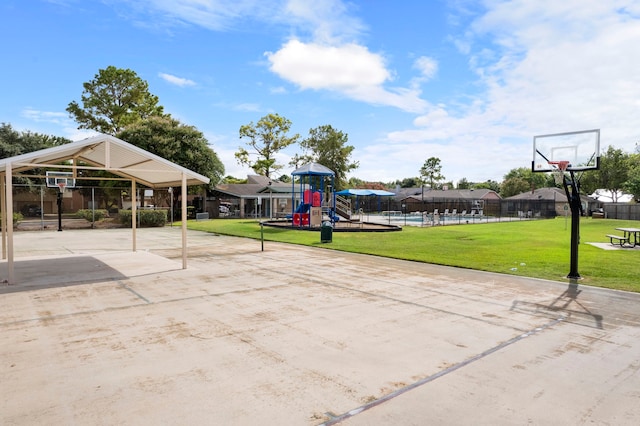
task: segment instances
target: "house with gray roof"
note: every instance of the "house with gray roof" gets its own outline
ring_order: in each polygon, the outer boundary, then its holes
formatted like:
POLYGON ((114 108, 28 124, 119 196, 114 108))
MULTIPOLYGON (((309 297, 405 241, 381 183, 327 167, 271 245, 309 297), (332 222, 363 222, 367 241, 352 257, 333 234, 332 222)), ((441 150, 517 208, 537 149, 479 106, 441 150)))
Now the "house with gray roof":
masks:
MULTIPOLYGON (((550 217, 570 215, 570 209, 564 189, 552 187, 546 188, 538 188, 533 191, 529 191, 506 198, 506 202, 503 208, 507 210, 505 215, 524 215, 530 217, 550 217)), ((592 210, 596 210, 597 201, 585 195, 580 196, 585 214, 592 210)))
POLYGON ((239 184, 219 184, 212 190, 208 190, 207 199, 209 205, 224 206, 219 208, 220 216, 228 216, 240 218, 258 218, 262 217, 273 218, 284 217, 292 212, 292 204, 293 200, 299 201, 300 193, 292 194, 292 184, 273 180, 267 177, 258 175, 249 175, 247 183, 239 184))

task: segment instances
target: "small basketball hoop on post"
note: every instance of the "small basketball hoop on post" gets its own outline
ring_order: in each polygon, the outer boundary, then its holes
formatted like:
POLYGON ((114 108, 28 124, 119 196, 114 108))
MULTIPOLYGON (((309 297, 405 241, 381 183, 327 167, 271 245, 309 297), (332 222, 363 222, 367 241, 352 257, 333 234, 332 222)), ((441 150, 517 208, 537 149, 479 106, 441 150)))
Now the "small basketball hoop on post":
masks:
POLYGON ((66 179, 65 181, 61 181, 57 182, 57 185, 59 189, 59 191, 62 195, 65 191, 67 186, 66 179))
POLYGON ((548 161, 548 164, 554 166, 552 172, 554 175, 555 182, 558 184, 563 184, 566 170, 570 165, 570 161, 562 160, 564 161, 548 161))

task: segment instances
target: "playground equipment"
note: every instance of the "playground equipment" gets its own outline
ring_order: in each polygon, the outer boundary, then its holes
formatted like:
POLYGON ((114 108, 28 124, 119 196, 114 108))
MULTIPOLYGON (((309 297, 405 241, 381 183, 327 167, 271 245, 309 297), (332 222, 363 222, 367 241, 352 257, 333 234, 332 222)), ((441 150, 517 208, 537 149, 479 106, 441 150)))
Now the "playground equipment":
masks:
POLYGON ((292 172, 292 225, 295 227, 320 227, 322 223, 328 221, 334 223, 340 219, 335 210, 334 172, 326 167, 316 163, 309 163, 292 172), (296 205, 296 200, 301 200, 300 204, 296 205), (302 197, 296 197, 297 193, 302 194, 302 197))

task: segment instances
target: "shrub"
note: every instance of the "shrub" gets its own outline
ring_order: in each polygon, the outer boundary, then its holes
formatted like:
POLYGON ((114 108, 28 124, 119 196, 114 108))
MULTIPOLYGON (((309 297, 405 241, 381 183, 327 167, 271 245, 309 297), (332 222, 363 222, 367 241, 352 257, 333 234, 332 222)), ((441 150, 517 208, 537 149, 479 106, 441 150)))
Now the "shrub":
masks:
MULTIPOLYGON (((17 212, 14 212, 13 215, 13 227, 14 229, 17 228, 18 224, 24 219, 24 217, 21 213, 17 212)), ((0 215, 0 224, 2 224, 2 218, 0 215)))
MULTIPOLYGON (((139 222, 138 226, 143 227, 161 227, 166 225, 167 219, 167 210, 146 210, 142 209, 137 211, 139 215, 139 222)), ((131 220, 132 210, 119 210, 119 217, 120 223, 129 227, 131 226, 131 220)))
POLYGON ((76 212, 76 217, 85 219, 90 222, 99 221, 109 216, 107 210, 103 209, 97 209, 93 210, 89 209, 81 209, 76 212))

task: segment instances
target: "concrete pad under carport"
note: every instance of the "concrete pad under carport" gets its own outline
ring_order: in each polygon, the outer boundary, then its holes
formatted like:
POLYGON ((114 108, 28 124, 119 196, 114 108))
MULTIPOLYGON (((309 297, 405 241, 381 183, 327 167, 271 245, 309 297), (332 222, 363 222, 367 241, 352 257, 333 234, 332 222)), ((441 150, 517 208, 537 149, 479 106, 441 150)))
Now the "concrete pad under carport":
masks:
MULTIPOLYGON (((571 293, 566 284, 266 242, 264 253, 257 241, 189 232, 189 270, 179 268, 180 248, 177 229, 139 230, 139 252, 132 254, 119 245, 128 230, 84 230, 40 235, 37 255, 54 256, 55 252, 101 260, 115 275, 94 278, 85 270, 87 283, 50 274, 52 282, 0 288, 0 375, 4 390, 0 407, 2 423, 148 423, 317 424, 342 420, 342 424, 403 424, 596 423, 635 424, 640 417, 637 400, 640 387, 638 294, 579 287, 580 294, 571 293), (136 258, 145 273, 136 273, 136 258)), ((31 254, 38 233, 16 233, 17 254, 31 254)))

